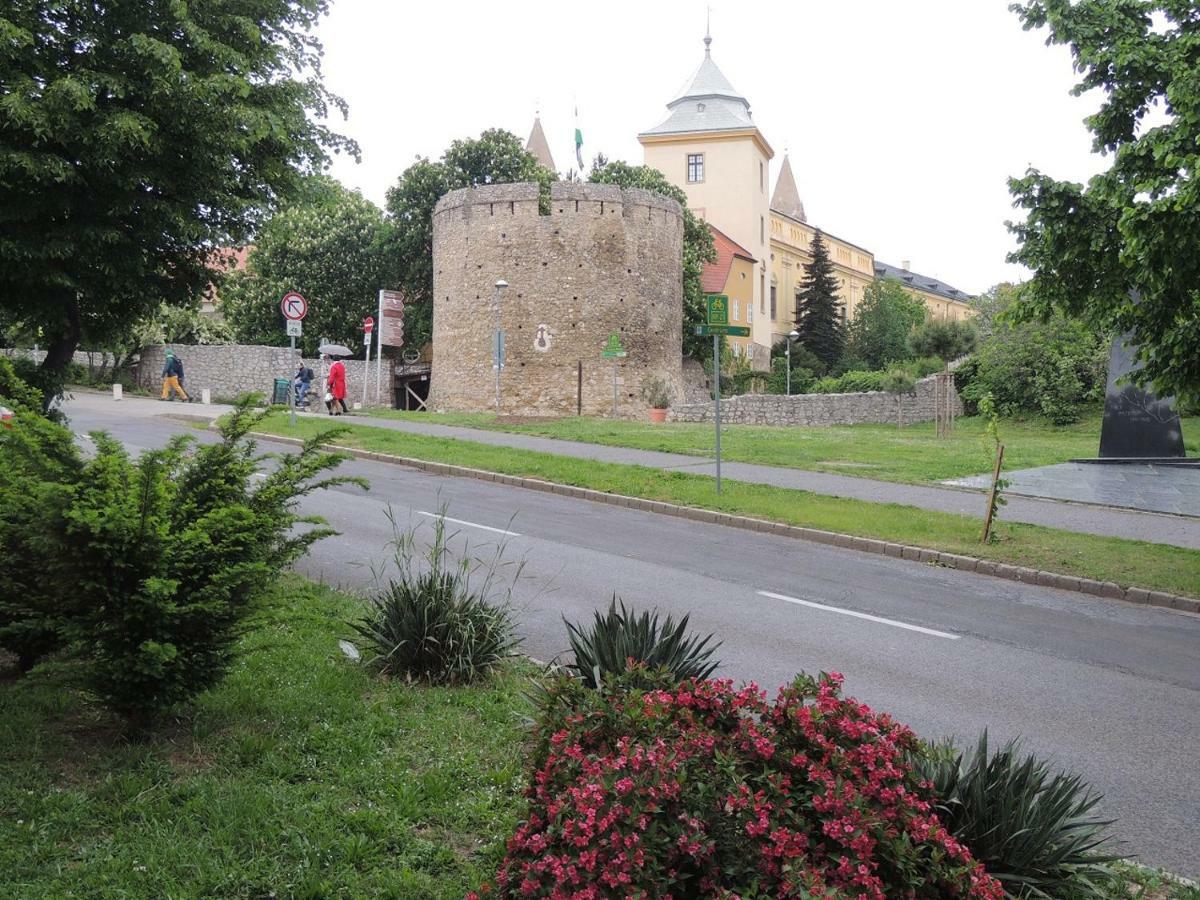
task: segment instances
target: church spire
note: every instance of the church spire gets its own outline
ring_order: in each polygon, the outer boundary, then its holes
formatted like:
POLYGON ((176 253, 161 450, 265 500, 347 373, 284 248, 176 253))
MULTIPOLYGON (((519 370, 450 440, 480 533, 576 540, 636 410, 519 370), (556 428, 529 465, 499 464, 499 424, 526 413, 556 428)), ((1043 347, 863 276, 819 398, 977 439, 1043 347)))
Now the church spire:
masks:
POLYGON ((557 172, 540 119, 540 115, 536 115, 525 149, 535 157, 541 165, 553 172, 557 172))
POLYGON ((785 153, 770 204, 771 209, 802 222, 807 222, 806 214, 798 190, 790 162, 789 154, 785 153))

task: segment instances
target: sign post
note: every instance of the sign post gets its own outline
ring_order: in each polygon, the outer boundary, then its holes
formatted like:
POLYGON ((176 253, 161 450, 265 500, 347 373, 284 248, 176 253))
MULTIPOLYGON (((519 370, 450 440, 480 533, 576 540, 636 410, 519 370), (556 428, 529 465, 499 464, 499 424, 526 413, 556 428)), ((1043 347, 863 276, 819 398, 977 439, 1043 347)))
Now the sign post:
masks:
MULTIPOLYGON (((304 297, 295 291, 288 291, 281 300, 281 310, 286 322, 286 332, 290 340, 290 347, 294 354, 296 347, 296 338, 302 335, 302 321, 308 312, 308 304, 304 297)), ((290 409, 289 424, 294 427, 296 420, 296 404, 295 389, 293 385, 290 397, 291 401, 289 405, 290 409)))
POLYGON ((370 369, 372 338, 375 322, 373 317, 368 316, 363 320, 364 342, 366 350, 365 360, 365 364, 363 372, 363 380, 362 407, 365 408, 367 400, 367 386, 370 369))
POLYGON ((617 418, 618 412, 618 359, 625 358, 628 354, 622 345, 619 334, 613 331, 610 335, 602 353, 602 357, 612 359, 613 363, 612 377, 613 395, 613 418, 617 418))
POLYGON ((748 327, 729 325, 728 312, 729 304, 727 295, 711 294, 707 296, 707 324, 695 327, 695 333, 700 336, 711 335, 713 340, 713 382, 715 441, 716 491, 719 495, 722 489, 721 474, 721 429, 720 406, 720 336, 724 334, 736 336, 749 336, 750 331, 748 327))
POLYGON ((400 348, 404 345, 404 295, 398 291, 382 290, 379 293, 378 328, 378 351, 376 373, 377 403, 381 403, 381 365, 382 347, 387 346, 400 348))

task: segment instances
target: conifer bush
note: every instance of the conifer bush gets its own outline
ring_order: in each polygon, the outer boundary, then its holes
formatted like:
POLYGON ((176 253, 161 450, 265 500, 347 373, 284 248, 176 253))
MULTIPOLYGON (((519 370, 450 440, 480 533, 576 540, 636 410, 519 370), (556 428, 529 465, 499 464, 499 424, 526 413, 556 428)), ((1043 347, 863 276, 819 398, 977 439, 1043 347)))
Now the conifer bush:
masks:
POLYGON ((517 828, 494 880, 482 887, 476 897, 637 898, 742 897, 883 898, 954 897, 1001 900, 1002 887, 943 826, 906 758, 918 743, 909 729, 840 694, 840 675, 800 676, 770 703, 755 685, 736 690, 728 680, 675 680, 636 670, 591 690, 576 679, 562 678, 547 687, 556 701, 542 705, 529 765, 526 818, 517 828))

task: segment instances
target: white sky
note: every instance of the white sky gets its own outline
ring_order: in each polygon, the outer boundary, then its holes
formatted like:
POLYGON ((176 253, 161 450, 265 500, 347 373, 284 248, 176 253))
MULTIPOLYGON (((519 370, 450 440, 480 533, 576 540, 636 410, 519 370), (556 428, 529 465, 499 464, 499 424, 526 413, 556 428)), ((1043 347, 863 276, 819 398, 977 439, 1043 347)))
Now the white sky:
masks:
MULTIPOLYGON (((1070 97, 1075 78, 1066 48, 1044 46, 1044 33, 1023 33, 1006 0, 713 0, 713 59, 749 102, 756 122, 773 149, 772 182, 787 147, 810 223, 874 252, 877 259, 896 265, 910 259, 913 269, 974 293, 1024 273, 1004 260, 1014 244, 1003 223, 1015 215, 1004 180, 1032 164, 1053 176, 1082 181, 1104 167, 1081 120, 1098 105, 1096 98, 1070 97)), ((560 172, 573 166, 573 105, 578 101, 586 164, 600 150, 613 159, 643 162, 636 134, 657 124, 703 56, 705 0, 609 0, 596 4, 534 1, 402 3, 395 0, 333 0, 331 16, 321 25, 327 86, 350 103, 350 120, 336 125, 362 145, 362 164, 339 158, 332 174, 381 205, 387 189, 419 154, 437 159, 452 140, 500 126, 526 138, 538 108, 560 172)))

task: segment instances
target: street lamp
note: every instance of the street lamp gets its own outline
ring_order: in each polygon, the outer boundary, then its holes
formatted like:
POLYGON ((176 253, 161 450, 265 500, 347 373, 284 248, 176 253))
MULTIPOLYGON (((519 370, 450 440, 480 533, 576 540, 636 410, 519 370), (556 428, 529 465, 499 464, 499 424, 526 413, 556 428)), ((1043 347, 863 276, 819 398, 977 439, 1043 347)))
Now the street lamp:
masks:
POLYGON ((495 375, 495 393, 496 413, 499 417, 500 411, 501 392, 500 385, 500 372, 503 360, 503 334, 501 330, 500 305, 502 291, 508 287, 508 283, 503 279, 498 279, 495 283, 494 301, 495 323, 493 346, 493 359, 495 375))
POLYGON ((787 336, 787 358, 786 395, 790 396, 791 351, 792 345, 800 336, 798 330, 792 330, 787 336))

